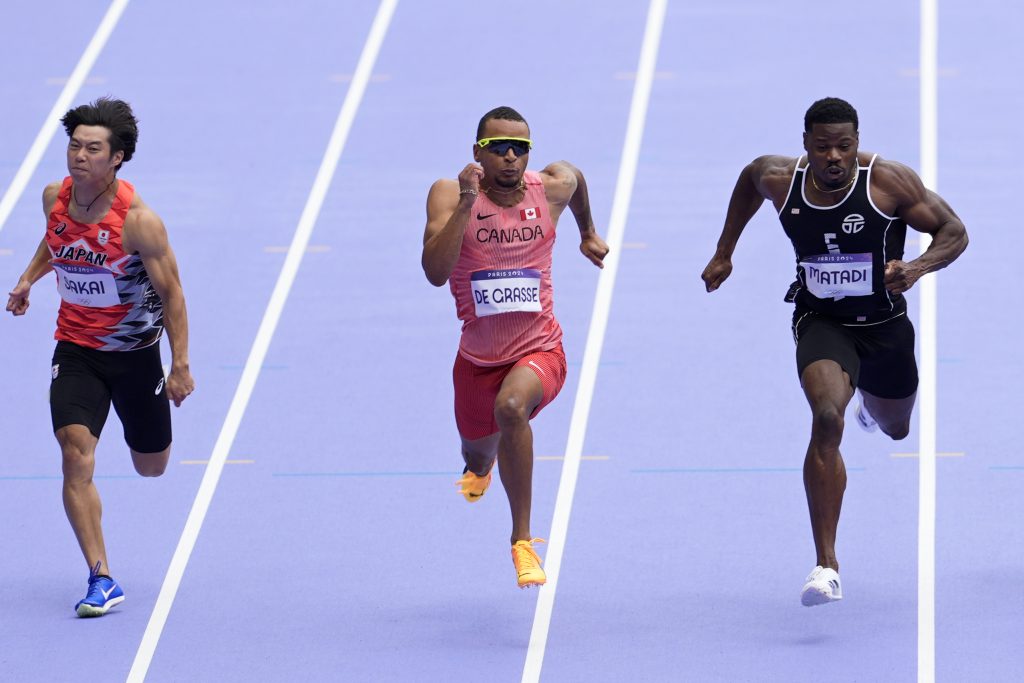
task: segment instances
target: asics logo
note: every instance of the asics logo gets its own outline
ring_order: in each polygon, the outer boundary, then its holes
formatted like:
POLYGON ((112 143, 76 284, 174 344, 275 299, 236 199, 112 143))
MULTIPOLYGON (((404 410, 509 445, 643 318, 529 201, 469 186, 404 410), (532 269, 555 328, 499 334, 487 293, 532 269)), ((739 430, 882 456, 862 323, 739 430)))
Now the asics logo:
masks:
POLYGON ((157 385, 153 395, 159 395, 163 389, 165 385, 165 378, 161 378, 157 385))

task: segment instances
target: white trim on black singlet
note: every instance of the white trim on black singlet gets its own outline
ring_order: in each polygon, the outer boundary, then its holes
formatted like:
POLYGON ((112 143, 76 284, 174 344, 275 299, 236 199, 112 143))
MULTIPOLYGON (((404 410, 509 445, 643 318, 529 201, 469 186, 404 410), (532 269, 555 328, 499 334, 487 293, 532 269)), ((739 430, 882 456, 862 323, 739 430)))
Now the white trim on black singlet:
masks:
POLYGON ((788 190, 784 201, 781 207, 778 211, 778 216, 781 218, 783 211, 788 204, 796 180, 797 172, 800 168, 800 163, 804 156, 801 155, 797 157, 795 166, 789 189, 788 190))
POLYGON ((805 172, 809 165, 802 168, 798 166, 797 170, 803 174, 800 185, 801 197, 804 202, 808 207, 819 210, 828 210, 836 208, 844 204, 852 195, 857 188, 860 182, 862 177, 860 172, 870 169, 870 163, 868 167, 860 166, 858 159, 857 174, 856 179, 850 187, 846 195, 837 204, 829 206, 820 206, 812 203, 807 199, 805 191, 805 183, 806 174, 805 172))

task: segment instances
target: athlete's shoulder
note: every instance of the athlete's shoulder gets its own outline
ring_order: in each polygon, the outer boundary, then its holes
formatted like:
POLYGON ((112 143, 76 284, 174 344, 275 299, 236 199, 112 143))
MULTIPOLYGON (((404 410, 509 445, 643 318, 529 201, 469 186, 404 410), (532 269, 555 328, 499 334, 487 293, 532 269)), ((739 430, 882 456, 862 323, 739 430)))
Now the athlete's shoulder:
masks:
POLYGON ((918 194, 923 188, 923 184, 918 174, 909 166, 897 161, 884 159, 876 155, 868 155, 875 157, 872 166, 872 188, 897 197, 918 194))
POLYGON ((562 160, 550 163, 535 176, 543 185, 549 200, 554 201, 568 202, 575 192, 579 182, 580 173, 579 169, 568 161, 562 160))
POLYGON ((780 176, 791 177, 796 167, 798 158, 796 157, 781 155, 763 155, 754 159, 747 167, 760 176, 765 177, 773 177, 780 176))
POLYGON ((137 192, 133 194, 129 209, 125 217, 124 229, 133 231, 133 232, 154 230, 159 231, 164 229, 163 222, 157 213, 147 204, 143 200, 137 192))
POLYGON ((427 197, 428 209, 432 207, 441 208, 447 206, 453 206, 458 203, 459 197, 459 183, 458 179, 442 178, 435 181, 431 186, 427 197))
POLYGON ((439 194, 444 194, 458 191, 459 183, 457 179, 447 178, 440 178, 431 185, 429 193, 430 195, 439 194))
POLYGON ((781 202, 788 192, 798 161, 797 157, 778 155, 763 155, 754 159, 744 170, 762 196, 776 202, 781 202))
POLYGON ((63 186, 63 181, 56 181, 46 185, 43 191, 43 204, 45 213, 48 214, 52 209, 60 193, 63 186))

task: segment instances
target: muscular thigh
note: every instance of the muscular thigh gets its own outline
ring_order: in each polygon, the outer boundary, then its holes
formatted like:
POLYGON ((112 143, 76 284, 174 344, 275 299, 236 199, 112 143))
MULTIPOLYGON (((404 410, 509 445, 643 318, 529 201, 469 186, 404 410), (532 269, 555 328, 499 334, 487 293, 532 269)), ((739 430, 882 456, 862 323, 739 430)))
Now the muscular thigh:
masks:
POLYGON ((809 367, 821 361, 831 361, 848 376, 850 385, 857 387, 861 370, 861 362, 852 333, 837 322, 816 313, 802 312, 798 309, 794 316, 793 333, 796 344, 796 357, 798 373, 802 383, 809 367))
POLYGON ((858 387, 873 396, 883 399, 905 399, 914 395, 918 385, 918 374, 915 353, 915 337, 913 325, 905 314, 883 324, 870 328, 863 328, 858 334, 858 351, 861 357, 861 377, 858 387))
POLYGON ((94 354, 102 353, 81 347, 69 342, 61 341, 56 345, 51 364, 50 406, 52 426, 55 433, 72 425, 83 425, 95 438, 99 438, 108 416, 111 400, 110 386, 104 374, 101 359, 94 354))
POLYGON ((121 352, 111 352, 111 363, 116 367, 112 370, 111 391, 113 405, 122 423, 126 443, 136 453, 157 453, 165 450, 172 440, 169 402, 166 393, 165 383, 158 343, 143 349, 121 352))

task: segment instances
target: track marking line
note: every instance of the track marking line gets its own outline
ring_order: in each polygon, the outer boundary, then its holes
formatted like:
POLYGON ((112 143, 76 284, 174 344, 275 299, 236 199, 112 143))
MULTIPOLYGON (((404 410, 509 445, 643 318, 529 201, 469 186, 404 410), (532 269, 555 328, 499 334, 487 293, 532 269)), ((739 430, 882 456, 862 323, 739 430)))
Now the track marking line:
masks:
MULTIPOLYGON (((283 245, 270 245, 264 247, 263 250, 266 253, 287 253, 291 247, 283 245)), ((326 245, 309 245, 306 249, 306 253, 326 253, 331 251, 333 247, 326 245)))
POLYGON ((1 231, 32 177, 49 145, 60 126, 59 119, 71 106, 81 87, 117 24, 130 0, 113 0, 64 87, 51 110, 44 119, 43 124, 6 192, 0 200, 0 231, 1 231))
POLYGON ((236 436, 304 253, 332 180, 396 6, 399 0, 382 0, 369 32, 357 65, 354 78, 345 97, 306 204, 300 218, 288 253, 265 312, 234 396, 201 483, 127 679, 128 683, 141 683, 145 678, 186 568, 214 494, 227 457, 236 436))
MULTIPOLYGON (((920 310, 918 339, 920 343, 919 394, 919 518, 918 541, 918 640, 917 655, 918 683, 935 683, 935 570, 936 500, 937 340, 937 275, 933 273, 923 277, 919 283, 920 310)), ((938 0, 920 0, 920 125, 921 177, 926 187, 936 191, 938 183, 937 62, 938 40, 938 0)), ((920 250, 923 254, 931 243, 930 236, 922 233, 918 236, 920 250)))
POLYGON ((545 561, 547 583, 540 588, 522 679, 523 683, 535 683, 539 681, 560 573, 561 560, 566 541, 568 526, 603 342, 608 320, 623 238, 631 200, 666 9, 667 0, 651 0, 649 7, 618 176, 608 227, 607 241, 610 251, 599 277, 573 411, 545 561))
MULTIPOLYGON (((610 460, 610 456, 597 456, 591 455, 589 456, 585 455, 580 457, 581 460, 586 461, 606 461, 610 460)), ((536 456, 534 460, 543 461, 561 461, 565 459, 565 456, 536 456)))
MULTIPOLYGON (((235 464, 254 464, 256 460, 246 459, 231 459, 223 461, 228 465, 235 464)), ((186 465, 206 465, 210 463, 210 460, 181 460, 179 464, 186 465)))

